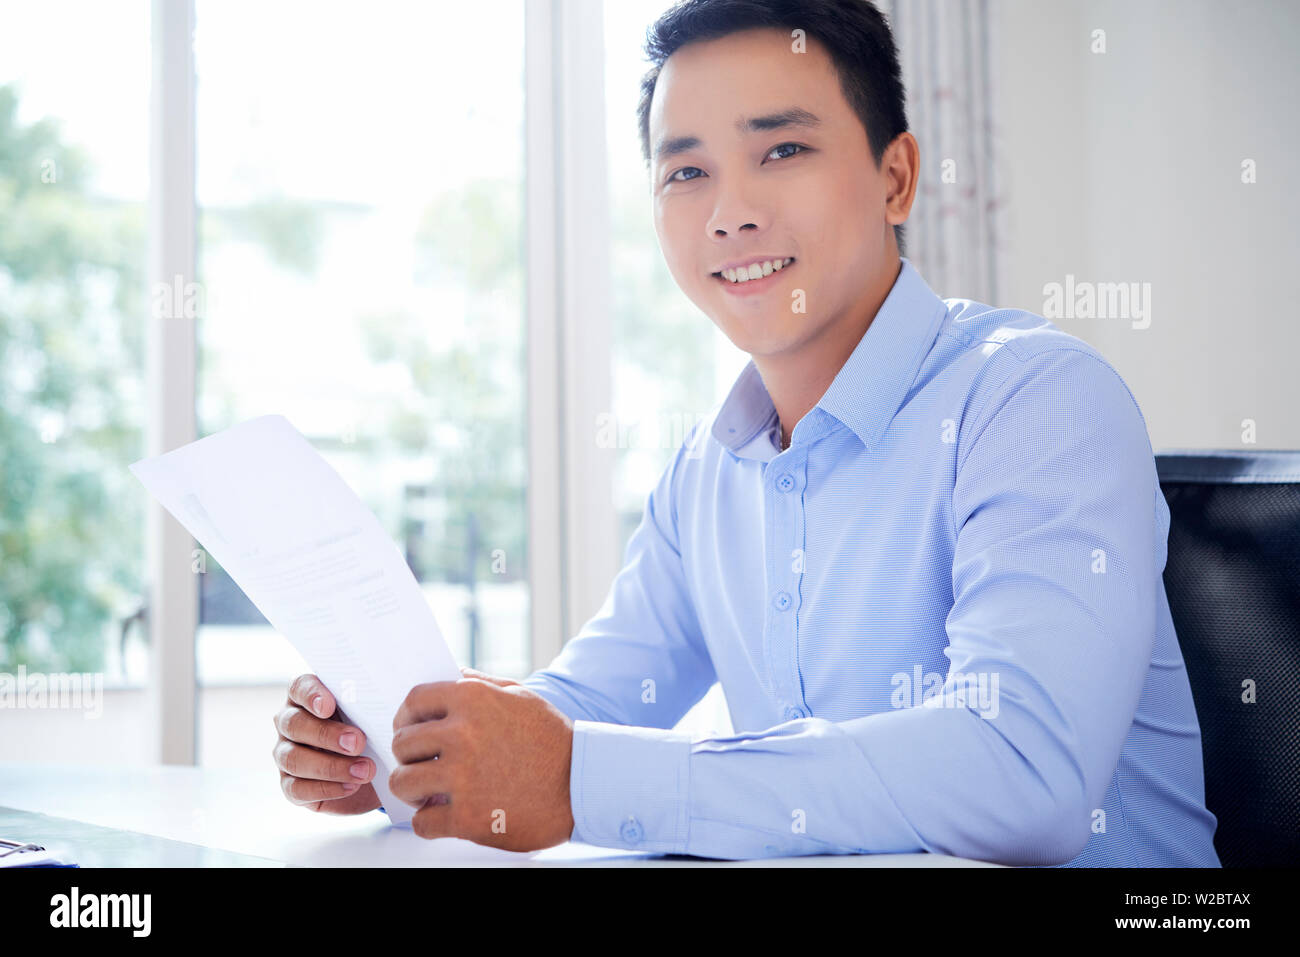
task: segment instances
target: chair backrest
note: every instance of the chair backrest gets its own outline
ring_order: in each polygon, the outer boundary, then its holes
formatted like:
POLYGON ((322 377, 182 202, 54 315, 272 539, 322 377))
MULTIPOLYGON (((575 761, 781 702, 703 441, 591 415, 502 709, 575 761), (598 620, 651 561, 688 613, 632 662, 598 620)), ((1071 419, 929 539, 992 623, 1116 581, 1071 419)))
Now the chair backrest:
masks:
POLYGON ((1168 450, 1155 455, 1160 483, 1170 510, 1170 529, 1164 583, 1196 706, 1202 738, 1207 807, 1219 819, 1215 843, 1223 867, 1294 866, 1300 862, 1300 452, 1168 450))

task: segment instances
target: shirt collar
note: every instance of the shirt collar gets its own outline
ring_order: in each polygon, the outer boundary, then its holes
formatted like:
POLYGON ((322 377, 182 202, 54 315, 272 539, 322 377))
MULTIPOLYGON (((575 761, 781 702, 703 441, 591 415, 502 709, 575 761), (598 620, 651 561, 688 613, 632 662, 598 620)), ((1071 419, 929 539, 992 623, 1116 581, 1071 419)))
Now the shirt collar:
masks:
MULTIPOLYGON (((903 401, 946 316, 947 307, 906 257, 902 257, 898 277, 869 327, 815 408, 821 409, 853 431, 869 450, 880 440, 903 401)), ((776 410, 752 359, 739 375, 715 417, 711 432, 720 444, 741 456, 769 460, 776 449, 768 434, 777 419, 776 410)))

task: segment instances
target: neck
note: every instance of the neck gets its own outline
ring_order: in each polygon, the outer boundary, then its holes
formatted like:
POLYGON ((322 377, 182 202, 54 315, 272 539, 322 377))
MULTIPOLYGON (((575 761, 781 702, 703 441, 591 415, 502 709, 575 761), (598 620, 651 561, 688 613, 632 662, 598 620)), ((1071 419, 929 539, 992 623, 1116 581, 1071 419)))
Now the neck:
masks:
POLYGON ((895 258, 891 264, 887 262, 869 284, 863 296, 848 315, 824 328, 816 337, 802 344, 793 352, 753 357, 754 363, 772 400, 781 424, 781 448, 787 447, 795 425, 817 404, 869 328, 901 271, 901 259, 895 258))

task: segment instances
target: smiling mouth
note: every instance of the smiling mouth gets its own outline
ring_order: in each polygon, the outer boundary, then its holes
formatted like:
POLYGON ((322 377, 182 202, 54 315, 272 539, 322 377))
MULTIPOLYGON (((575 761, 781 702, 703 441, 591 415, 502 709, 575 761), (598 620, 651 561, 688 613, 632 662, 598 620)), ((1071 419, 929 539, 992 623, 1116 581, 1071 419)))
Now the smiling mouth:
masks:
POLYGON ((731 273, 735 278, 730 278, 722 272, 715 272, 710 275, 729 286, 741 287, 752 282, 759 282, 792 265, 796 262, 795 257, 787 257, 777 265, 775 260, 767 261, 772 265, 756 264, 762 270, 760 275, 756 276, 752 275, 752 268, 745 270, 737 270, 731 273))

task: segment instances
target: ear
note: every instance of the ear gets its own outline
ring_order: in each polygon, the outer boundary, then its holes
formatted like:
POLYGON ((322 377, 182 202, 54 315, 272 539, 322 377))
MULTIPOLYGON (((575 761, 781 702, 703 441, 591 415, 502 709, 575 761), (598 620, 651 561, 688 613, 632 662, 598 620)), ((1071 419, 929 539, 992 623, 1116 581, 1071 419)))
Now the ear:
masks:
POLYGON ((910 132, 904 131, 897 136, 886 149, 881 159, 881 172, 887 180, 886 203, 886 222, 891 225, 902 225, 907 219, 914 201, 919 178, 920 159, 919 154, 919 144, 910 132))

